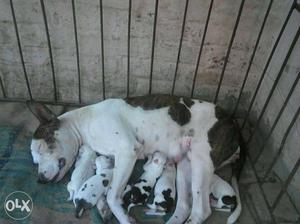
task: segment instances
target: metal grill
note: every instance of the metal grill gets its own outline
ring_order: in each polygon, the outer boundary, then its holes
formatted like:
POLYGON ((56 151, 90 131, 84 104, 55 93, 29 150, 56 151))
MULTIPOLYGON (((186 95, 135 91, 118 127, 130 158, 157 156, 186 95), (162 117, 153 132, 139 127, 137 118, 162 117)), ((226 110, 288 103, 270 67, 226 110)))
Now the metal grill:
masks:
MULTIPOLYGON (((78 103, 68 102, 62 102, 58 100, 57 84, 52 49, 44 0, 40 0, 40 4, 44 22, 50 61, 53 86, 53 101, 41 101, 33 98, 30 84, 24 60, 22 45, 19 34, 18 25, 16 18, 14 6, 14 1, 10 0, 11 13, 13 21, 17 42, 17 46, 19 53, 28 93, 29 99, 48 104, 72 106, 81 106, 86 105, 82 102, 81 93, 81 81, 82 75, 80 71, 80 57, 78 43, 77 18, 76 15, 76 0, 71 0, 73 17, 76 55, 76 59, 78 82, 78 103)), ((277 124, 290 100, 298 83, 300 77, 300 73, 298 73, 290 90, 273 122, 269 131, 260 148, 256 158, 248 157, 259 181, 259 186, 261 191, 266 199, 266 196, 262 186, 267 177, 273 169, 276 162, 280 157, 284 149, 287 138, 297 119, 299 119, 300 105, 298 108, 285 132, 278 151, 267 170, 263 178, 260 179, 256 171, 255 165, 265 149, 266 145, 275 129, 278 128, 277 124)), ((258 83, 251 99, 241 126, 242 129, 245 128, 245 124, 249 121, 249 117, 268 68, 289 21, 293 13, 299 13, 300 9, 300 4, 295 0, 291 6, 270 53, 262 73, 259 77, 258 83)), ((253 141, 253 137, 256 132, 276 88, 283 74, 283 72, 299 38, 300 28, 296 27, 297 31, 295 35, 273 84, 264 103, 262 110, 253 124, 254 128, 246 142, 249 144, 253 141)), ((258 48, 264 28, 270 12, 272 8, 273 0, 270 0, 257 36, 255 43, 238 96, 236 103, 233 109, 233 115, 236 115, 237 109, 241 101, 241 97, 248 79, 250 70, 258 48)), ((226 53, 216 92, 214 98, 214 103, 218 103, 219 95, 232 47, 243 11, 245 0, 241 0, 234 26, 226 53)), ((211 14, 214 0, 211 0, 207 14, 205 24, 195 68, 190 96, 194 97, 195 84, 197 76, 207 32, 210 22, 211 14)), ((299 168, 300 164, 300 157, 298 159, 287 179, 283 182, 281 190, 272 205, 266 200, 271 216, 275 224, 274 218, 272 215, 282 197, 287 191, 288 187, 299 168)), ((103 24, 105 20, 103 16, 103 7, 102 0, 99 0, 100 7, 99 16, 101 34, 100 45, 101 43, 102 83, 103 100, 106 98, 105 80, 106 76, 105 69, 104 33, 103 24)), ((156 43, 156 35, 157 19, 159 16, 159 0, 155 0, 155 5, 152 42, 148 93, 151 94, 152 90, 154 56, 156 43)), ((127 86, 126 95, 129 96, 129 86, 131 78, 130 61, 131 27, 132 0, 128 0, 128 22, 127 45, 127 86)), ((175 71, 172 83, 172 90, 170 94, 174 94, 174 89, 176 84, 180 59, 182 45, 189 3, 189 0, 185 0, 185 4, 180 38, 175 71)), ((25 102, 28 98, 19 99, 6 97, 9 90, 4 88, 4 84, 0 75, 0 84, 3 97, 0 100, 7 102, 25 102)))

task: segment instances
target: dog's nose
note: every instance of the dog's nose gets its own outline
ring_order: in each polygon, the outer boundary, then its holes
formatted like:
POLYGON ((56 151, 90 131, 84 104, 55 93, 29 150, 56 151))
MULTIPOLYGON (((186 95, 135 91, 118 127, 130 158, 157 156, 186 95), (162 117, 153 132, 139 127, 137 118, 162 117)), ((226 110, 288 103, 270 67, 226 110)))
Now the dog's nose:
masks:
POLYGON ((39 173, 37 182, 43 184, 47 183, 48 182, 50 181, 45 177, 46 176, 42 173, 39 173))

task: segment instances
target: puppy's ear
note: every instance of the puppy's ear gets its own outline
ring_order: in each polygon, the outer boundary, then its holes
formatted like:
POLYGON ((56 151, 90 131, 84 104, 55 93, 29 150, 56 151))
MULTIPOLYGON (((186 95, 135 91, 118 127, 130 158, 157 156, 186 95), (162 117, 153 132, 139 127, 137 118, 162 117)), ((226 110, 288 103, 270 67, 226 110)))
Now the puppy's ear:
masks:
POLYGON ((32 101, 27 101, 26 103, 29 109, 38 120, 43 124, 48 123, 54 120, 57 120, 57 118, 55 114, 48 108, 42 104, 32 101))

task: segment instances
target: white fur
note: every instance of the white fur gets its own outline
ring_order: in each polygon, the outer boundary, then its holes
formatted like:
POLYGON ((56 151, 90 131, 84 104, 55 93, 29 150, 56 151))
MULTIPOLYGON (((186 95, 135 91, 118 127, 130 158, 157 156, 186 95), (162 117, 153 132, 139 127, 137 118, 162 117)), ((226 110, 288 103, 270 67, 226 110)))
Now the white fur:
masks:
POLYGON ((216 208, 216 210, 223 211, 230 211, 230 207, 229 209, 224 209, 223 206, 227 207, 226 206, 222 201, 222 197, 227 196, 236 196, 237 202, 237 206, 233 212, 228 218, 227 220, 227 224, 232 224, 236 222, 240 215, 242 209, 241 204, 239 193, 238 186, 235 176, 232 179, 232 183, 233 187, 231 187, 229 183, 228 183, 218 176, 214 175, 212 180, 211 187, 211 192, 217 200, 217 202, 211 204, 212 207, 216 208))
POLYGON ((237 206, 235 210, 233 212, 228 218, 227 220, 227 224, 231 224, 236 223, 236 222, 240 215, 242 210, 242 206, 239 192, 238 184, 237 180, 235 176, 234 175, 231 181, 233 187, 236 193, 237 201, 237 206))
POLYGON ((75 168, 73 172, 72 171, 71 179, 67 186, 67 189, 70 195, 69 196, 68 200, 72 200, 74 196, 74 195, 85 181, 89 178, 94 175, 95 171, 94 170, 94 166, 96 157, 96 153, 89 147, 85 145, 82 145, 79 151, 78 158, 75 164, 75 168))
MULTIPOLYGON (((154 193, 154 199, 152 204, 148 204, 147 206, 151 209, 155 211, 161 211, 165 212, 165 209, 158 205, 156 205, 156 203, 160 203, 166 201, 163 194, 164 191, 171 190, 171 192, 170 196, 173 200, 175 204, 176 186, 175 187, 176 176, 176 171, 175 164, 166 164, 165 168, 162 173, 161 177, 158 180, 155 186, 154 193)), ((152 212, 151 214, 155 214, 155 212, 152 212)), ((150 213, 146 213, 149 214, 150 214, 150 213)))
POLYGON ((112 178, 113 173, 112 160, 112 159, 105 156, 100 156, 96 158, 97 174, 91 177, 84 182, 80 188, 75 194, 74 199, 77 208, 77 201, 82 199, 91 204, 91 207, 95 206, 97 202, 101 196, 106 194, 108 188, 112 178), (107 185, 103 185, 103 181, 108 181, 107 185), (101 176, 104 175, 106 176, 101 176))
POLYGON ((233 197, 231 196, 236 196, 234 189, 228 183, 218 176, 219 175, 214 174, 212 179, 211 186, 211 192, 216 199, 217 197, 217 202, 212 204, 211 203, 212 207, 221 209, 221 208, 226 205, 222 202, 222 197, 224 196, 228 196, 233 197))
MULTIPOLYGON (((153 155, 148 157, 148 161, 143 165, 144 173, 140 176, 139 180, 145 180, 135 184, 133 186, 138 188, 142 194, 147 194, 145 195, 149 196, 151 192, 145 191, 143 187, 149 187, 153 188, 157 180, 161 175, 163 171, 166 160, 167 159, 165 155, 159 152, 155 152, 153 155)), ((131 203, 128 208, 128 211, 133 207, 140 204, 140 203, 137 204, 131 203)), ((125 192, 127 192, 130 188, 130 187, 126 187, 125 192)))
MULTIPOLYGON (((89 146, 94 150, 101 154, 114 156, 115 160, 114 174, 110 189, 107 194, 107 199, 109 206, 116 217, 122 224, 126 224, 130 223, 129 217, 125 213, 122 208, 120 202, 120 193, 125 187, 138 157, 146 156, 155 152, 159 151, 167 155, 170 160, 181 157, 187 152, 179 147, 174 151, 172 146, 183 143, 187 140, 182 133, 189 132, 192 128, 195 134, 191 137, 188 151, 188 155, 191 161, 191 173, 193 202, 192 206, 192 210, 188 219, 190 224, 203 222, 208 217, 211 212, 209 204, 209 184, 214 170, 210 156, 211 147, 208 142, 207 132, 214 124, 218 120, 215 116, 215 105, 210 103, 194 100, 194 104, 190 107, 191 117, 190 122, 183 126, 178 125, 168 114, 169 107, 151 110, 145 110, 140 107, 134 107, 128 104, 123 99, 109 99, 96 104, 81 108, 64 114, 58 118, 61 122, 60 128, 56 132, 56 154, 50 156, 46 156, 48 146, 42 145, 41 157, 45 159, 36 161, 39 166, 39 172, 52 169, 51 176, 56 175, 59 171, 58 181, 64 176, 73 162, 78 149, 80 145, 85 144, 89 146), (62 170, 58 170, 58 156, 63 155, 67 158, 66 165, 62 170), (143 144, 143 148, 137 152, 134 149, 138 142, 143 144), (44 164, 51 163, 53 167, 45 166, 44 164), (203 189, 203 191, 199 194, 197 189, 203 189)), ((33 157, 39 150, 39 146, 43 140, 32 139, 32 145, 33 157)), ((177 216, 181 211, 175 210, 173 217, 177 216)), ((174 222, 167 222, 173 224, 177 223, 175 219, 171 218, 174 222)), ((183 185, 180 191, 182 193, 183 185)), ((182 205, 186 207, 189 205, 182 205)))

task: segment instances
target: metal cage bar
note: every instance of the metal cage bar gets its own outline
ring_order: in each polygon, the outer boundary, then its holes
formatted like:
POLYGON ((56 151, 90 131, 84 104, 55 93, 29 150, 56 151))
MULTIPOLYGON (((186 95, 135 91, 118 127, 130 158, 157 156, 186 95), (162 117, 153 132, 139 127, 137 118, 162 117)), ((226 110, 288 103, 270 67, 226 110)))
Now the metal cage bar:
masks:
POLYGON ((4 98, 7 98, 4 86, 1 76, 0 77, 0 83, 2 94, 4 98))
POLYGON ((280 30, 276 40, 274 44, 270 54, 265 65, 261 76, 255 89, 254 93, 252 97, 248 108, 243 122, 242 125, 242 129, 244 128, 249 116, 251 111, 257 95, 263 80, 265 76, 267 70, 279 43, 280 40, 285 29, 290 18, 295 7, 295 2, 294 2, 291 7, 285 20, 280 30))
POLYGON ((28 92, 31 101, 33 99, 29 81, 25 64, 23 55, 21 43, 20 39, 19 34, 17 23, 14 9, 13 0, 10 0, 11 14, 12 12, 13 21, 16 35, 18 46, 18 48, 22 65, 24 75, 28 92))
POLYGON ((104 42, 103 25, 103 4, 102 0, 99 0, 100 12, 100 25, 101 39, 101 43, 100 41, 101 47, 101 55, 102 71, 102 92, 103 98, 105 101, 106 97, 105 82, 105 69, 104 64, 105 66, 104 59, 104 42))
POLYGON ((289 175, 287 179, 284 183, 282 188, 275 200, 273 204, 270 209, 272 213, 275 210, 280 201, 280 200, 284 194, 285 193, 287 192, 288 187, 295 175, 299 168, 300 164, 300 158, 298 158, 298 159, 292 170, 289 175))
POLYGON ((265 137, 262 145, 259 150, 259 154, 256 157, 254 161, 254 163, 256 163, 261 155, 263 151, 265 148, 266 144, 270 138, 273 132, 274 131, 277 124, 280 119, 282 114, 286 107, 297 85, 300 78, 300 72, 299 72, 288 94, 281 108, 276 117, 266 138, 265 137))
POLYGON ((155 0, 155 8, 154 19, 153 32, 152 41, 151 58, 150 70, 149 85, 149 93, 150 95, 152 91, 152 87, 153 71, 154 55, 155 48, 156 34, 157 19, 158 13, 158 7, 159 1, 157 0, 155 0))
POLYGON ((130 81, 130 40, 131 24, 131 12, 132 4, 132 0, 129 0, 128 7, 128 25, 127 42, 127 85, 126 96, 129 97, 130 81))
POLYGON ((248 79, 249 74, 257 49, 258 46, 265 26, 265 24, 269 15, 270 10, 272 6, 273 0, 270 0, 267 10, 264 17, 263 22, 260 29, 252 54, 248 65, 244 79, 239 93, 237 101, 235 105, 235 107, 233 111, 233 116, 235 116, 238 106, 240 102, 243 91, 246 83, 248 79))
MULTIPOLYGON (((65 102, 57 101, 57 102, 46 100, 34 99, 34 102, 50 105, 68 106, 73 107, 79 107, 86 106, 89 104, 83 103, 79 104, 78 102, 65 102)), ((25 103, 29 100, 25 98, 0 98, 0 102, 14 102, 25 103)))
POLYGON ((197 59, 196 66, 193 78, 192 88, 191 91, 191 98, 193 98, 194 94, 195 84, 198 72, 198 70, 202 53, 203 48, 207 32, 209 22, 211 14, 213 4, 214 0, 211 0, 209 7, 209 10, 207 15, 205 24, 204 33, 203 32, 200 48, 199 53, 197 59))
POLYGON ((271 98, 273 95, 274 91, 277 86, 280 79, 287 64, 288 60, 290 57, 298 39, 300 34, 300 28, 298 28, 297 32, 294 38, 286 56, 278 74, 275 80, 267 98, 260 114, 257 121, 256 121, 253 129, 254 129, 247 141, 248 144, 252 139, 259 124, 266 110, 271 98))
POLYGON ((269 203, 265 192, 262 186, 262 182, 259 181, 259 177, 257 171, 251 158, 248 153, 248 155, 247 156, 249 160, 249 163, 251 167, 254 172, 253 172, 256 179, 257 181, 258 179, 258 184, 259 190, 261 193, 265 202, 266 202, 266 205, 270 215, 272 223, 276 223, 275 218, 272 212, 271 211, 271 207, 269 203))
POLYGON ((81 78, 80 61, 79 50, 78 41, 77 26, 76 15, 75 0, 72 0, 72 10, 73 16, 74 32, 75 38, 76 56, 77 69, 78 79, 78 91, 79 97, 78 95, 79 100, 79 104, 81 104, 82 101, 81 96, 81 78))
POLYGON ((49 30, 48 26, 47 17, 45 9, 44 0, 40 0, 41 7, 44 21, 46 34, 48 47, 49 54, 52 77, 54 92, 54 99, 56 103, 58 100, 57 92, 56 81, 54 65, 52 51, 51 43, 50 38, 49 30))
POLYGON ((220 77, 220 78, 217 89, 216 94, 214 99, 214 103, 217 103, 217 101, 224 76, 227 65, 231 50, 233 42, 234 42, 235 37, 238 26, 242 12, 245 0, 242 0, 240 5, 238 13, 234 27, 233 31, 229 44, 225 58, 224 63, 220 77))
POLYGON ((268 176, 272 170, 274 166, 279 158, 283 150, 288 136, 296 121, 299 115, 300 111, 300 105, 297 110, 286 131, 283 137, 279 148, 278 151, 275 156, 267 170, 263 178, 264 181, 268 176))
MULTIPOLYGON (((260 180, 255 167, 255 164, 262 154, 275 129, 278 127, 278 123, 291 99, 299 82, 300 77, 300 73, 298 73, 279 111, 276 115, 275 119, 262 144, 255 160, 248 155, 251 165, 256 177, 259 181, 259 187, 267 204, 272 220, 276 223, 272 213, 287 190, 296 172, 299 170, 300 162, 299 157, 293 168, 283 185, 273 204, 269 204, 262 186, 264 182, 274 168, 282 153, 289 135, 296 122, 299 117, 300 111, 300 106, 297 110, 285 131, 278 150, 270 164, 267 168, 264 176, 260 180)), ((46 104, 69 106, 85 106, 86 104, 82 102, 81 76, 79 48, 75 0, 71 0, 76 54, 76 63, 78 79, 78 102, 59 102, 54 62, 46 10, 44 0, 40 0, 46 35, 49 54, 54 93, 54 101, 35 100, 38 102, 46 104)), ((248 119, 261 86, 279 43, 290 19, 294 11, 300 12, 300 6, 299 1, 295 0, 289 10, 265 64, 261 75, 256 86, 241 127, 243 129, 248 119)), ((258 128, 276 88, 283 74, 283 72, 299 38, 300 29, 299 27, 289 48, 278 73, 256 122, 255 122, 253 131, 248 139, 247 144, 251 141, 258 128)), ((242 84, 240 88, 238 97, 233 109, 233 115, 235 115, 239 106, 245 86, 248 80, 250 71, 255 57, 273 4, 273 0, 269 0, 269 2, 253 48, 242 84)), ((245 0, 241 0, 226 52, 222 69, 218 82, 216 91, 213 102, 217 103, 234 41, 243 11, 245 0)), ((199 50, 192 79, 191 97, 194 97, 195 85, 197 78, 200 62, 202 55, 212 11, 214 0, 211 0, 209 6, 199 50)), ((20 59, 30 100, 33 100, 31 88, 24 59, 23 53, 13 1, 14 0, 10 0, 10 5, 20 59)), ((127 98, 130 94, 130 84, 131 78, 130 74, 131 56, 131 31, 132 9, 132 0, 128 0, 127 49, 127 73, 126 92, 127 98)), ((172 83, 172 87, 171 94, 173 95, 175 90, 182 48, 182 44, 183 40, 190 1, 185 0, 185 4, 177 55, 175 71, 172 83)), ((102 87, 103 99, 106 99, 105 80, 105 63, 103 5, 103 0, 99 0, 100 14, 100 34, 102 74, 102 87)), ((155 0, 151 52, 151 56, 149 82, 149 95, 152 91, 153 73, 158 13, 159 0, 155 0)), ((3 102, 26 102, 27 95, 24 99, 7 97, 7 91, 4 87, 3 79, 0 76, 0 84, 3 97, 0 100, 3 102)))
POLYGON ((185 29, 186 19, 187 13, 189 2, 189 0, 186 0, 186 2, 184 12, 182 25, 181 34, 179 45, 179 47, 177 57, 176 63, 175 72, 173 80, 172 88, 171 93, 173 96, 175 88, 175 87, 177 76, 178 68, 181 52, 182 43, 185 29))

